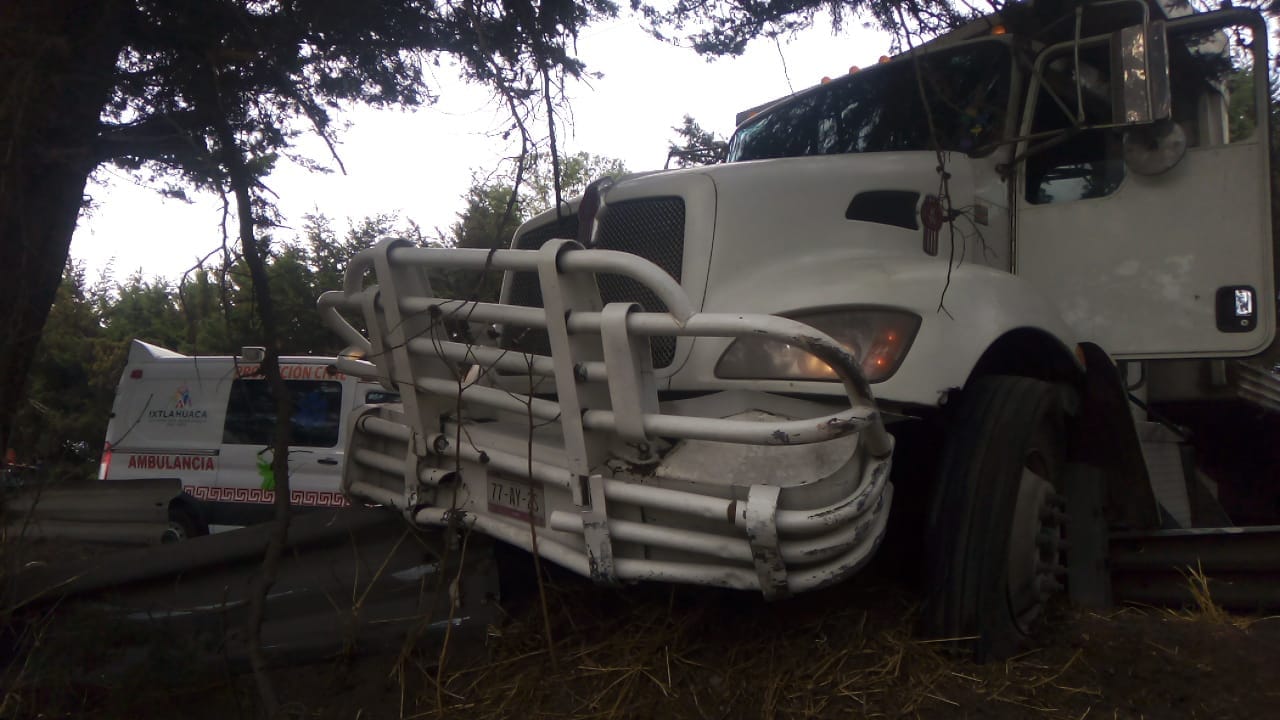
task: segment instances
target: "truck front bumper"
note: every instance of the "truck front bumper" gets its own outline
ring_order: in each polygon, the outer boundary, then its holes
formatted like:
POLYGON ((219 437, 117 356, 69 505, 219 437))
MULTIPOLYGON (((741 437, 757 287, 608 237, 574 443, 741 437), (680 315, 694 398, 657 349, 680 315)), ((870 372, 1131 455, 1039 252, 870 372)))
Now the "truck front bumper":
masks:
POLYGON ((473 529, 518 546, 604 584, 653 580, 758 590, 770 599, 822 587, 852 574, 869 559, 883 536, 893 491, 888 479, 893 445, 855 358, 833 339, 799 322, 768 315, 696 313, 677 282, 649 262, 624 253, 582 249, 568 241, 551 241, 535 252, 425 249, 390 240, 352 259, 344 291, 323 295, 320 305, 330 325, 372 362, 341 357, 337 369, 396 387, 404 400, 401 406, 367 406, 351 416, 343 491, 356 500, 392 506, 419 524, 473 529), (654 336, 765 337, 803 349, 834 369, 847 393, 843 402, 810 401, 751 391, 727 391, 663 403, 658 396, 649 341, 654 336), (424 272, 431 267, 538 273, 545 308, 435 298, 424 272), (550 355, 517 352, 456 340, 457 320, 531 328, 547 334, 550 355), (643 312, 632 303, 601 304, 594 275, 625 275, 653 291, 669 312, 643 312), (339 311, 361 312, 367 338, 343 319, 339 311), (375 270, 376 285, 363 276, 375 270))
MULTIPOLYGON (((401 408, 369 405, 358 416, 343 489, 356 498, 398 507, 419 524, 435 526, 455 524, 516 545, 601 583, 661 581, 757 590, 771 599, 823 587, 853 574, 868 561, 882 539, 891 503, 890 456, 872 457, 856 434, 803 445, 753 445, 689 439, 619 452, 580 480, 563 466, 564 442, 551 427, 530 431, 518 418, 460 426, 451 422, 438 434, 425 438, 434 453, 420 473, 416 498, 405 498, 401 477, 412 452, 413 439, 401 408), (583 506, 574 501, 579 493, 591 501, 583 506)), ((806 402, 762 394, 734 392, 675 402, 685 414, 699 409, 734 422, 777 422, 789 419, 780 413, 806 402)))

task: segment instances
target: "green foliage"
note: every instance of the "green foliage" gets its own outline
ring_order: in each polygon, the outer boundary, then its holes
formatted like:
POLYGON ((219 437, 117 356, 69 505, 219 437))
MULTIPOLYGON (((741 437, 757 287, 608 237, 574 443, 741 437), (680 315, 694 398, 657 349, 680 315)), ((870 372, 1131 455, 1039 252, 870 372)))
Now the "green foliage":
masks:
MULTIPOLYGON (((28 354, 46 320, 68 252, 87 178, 104 163, 135 172, 170 196, 183 196, 191 186, 234 196, 241 223, 240 239, 248 244, 271 224, 272 200, 262 181, 300 133, 311 130, 334 146, 333 111, 350 105, 417 106, 433 99, 423 67, 453 57, 467 78, 488 84, 510 108, 516 125, 551 103, 549 88, 585 72, 573 49, 578 32, 595 19, 617 14, 611 0, 470 0, 462 4, 424 0, 316 0, 187 2, 42 0, 11 0, 0 4, 0 74, 6 78, 6 98, 0 105, 0 145, 7 149, 0 176, 0 323, 11 341, 0 347, 0 447, 6 443, 13 409, 20 405, 32 357, 28 354)), ((140 282, 137 312, 154 312, 157 296, 140 282)), ((187 323, 183 335, 197 342, 204 327, 187 323)), ((281 266, 290 283, 304 280, 281 266)))
POLYGON ((352 3, 335 0, 297 0, 281 3, 236 0, 214 3, 115 3, 128 18, 116 67, 114 93, 104 109, 100 160, 163 175, 173 173, 198 186, 225 188, 225 171, 215 151, 222 143, 217 126, 229 120, 255 179, 266 175, 297 134, 308 127, 329 138, 333 111, 350 101, 376 106, 415 106, 432 99, 422 68, 443 53, 457 58, 465 75, 511 94, 517 100, 532 98, 542 86, 541 73, 580 75, 584 65, 571 54, 573 36, 590 21, 617 13, 614 4, 605 0, 548 3, 531 0, 479 0, 462 4, 391 0, 352 3))
MULTIPOLYGON (((465 205, 446 236, 441 238, 442 244, 463 248, 500 249, 509 247, 516 231, 524 221, 554 206, 556 197, 555 166, 545 155, 534 154, 525 159, 527 169, 517 190, 514 174, 495 179, 473 178, 472 184, 463 198, 465 205)), ((628 172, 623 163, 617 159, 581 152, 560 158, 558 165, 560 173, 559 191, 562 202, 580 195, 591 182, 602 177, 617 177, 628 172)), ((502 276, 496 273, 453 271, 433 276, 432 281, 442 292, 459 298, 492 301, 499 297, 502 276)))
MULTIPOLYGON (((461 248, 495 249, 508 247, 515 232, 524 218, 526 202, 517 197, 509 184, 473 179, 473 183, 464 196, 465 207, 458 215, 458 220, 451 226, 449 236, 441 239, 444 243, 461 248)), ((502 278, 497 273, 454 271, 440 271, 431 278, 438 294, 470 299, 493 301, 498 298, 502 278)))
MULTIPOLYGON (((134 338, 189 355, 228 355, 247 345, 261 345, 261 328, 243 259, 235 258, 227 268, 198 268, 176 283, 134 272, 119 284, 104 280, 89 286, 82 264, 68 263, 40 343, 35 347, 27 397, 18 410, 11 442, 20 462, 60 465, 64 473, 90 477, 95 470, 116 386, 134 338)), ((426 241, 417 227, 393 214, 376 215, 352 224, 340 235, 323 213, 308 216, 299 237, 275 243, 267 258, 267 273, 277 316, 282 352, 293 355, 332 355, 341 350, 339 338, 322 325, 315 303, 320 293, 340 287, 349 258, 386 236, 402 237, 421 244, 426 241)))
POLYGON ((716 56, 740 56, 753 39, 784 37, 812 26, 822 19, 828 19, 834 32, 839 32, 848 19, 868 19, 882 29, 898 32, 907 24, 913 33, 928 35, 959 26, 965 19, 978 16, 986 12, 966 3, 954 3, 949 0, 804 0, 772 0, 768 2, 726 2, 718 0, 678 0, 658 6, 639 0, 633 0, 633 5, 649 21, 651 32, 658 38, 690 46, 701 54, 716 56))
MULTIPOLYGON (((87 288, 83 265, 68 262, 45 331, 34 351, 34 360, 26 398, 15 414, 14 430, 9 443, 20 462, 58 466, 58 475, 69 473, 79 476, 90 475, 106 427, 118 368, 109 376, 104 374, 112 369, 113 344, 106 336, 98 310, 104 299, 97 294, 102 288, 87 288)), ((135 296, 129 302, 131 312, 139 305, 135 296)), ((142 292, 143 297, 154 297, 142 292)))
MULTIPOLYGON (((555 166, 546 155, 532 154, 525 160, 527 169, 516 192, 514 174, 488 179, 473 177, 472 185, 462 199, 465 205, 443 242, 456 247, 471 248, 504 248, 509 246, 516 230, 522 222, 555 206, 556 185, 553 175, 555 166)), ((562 202, 582 194, 591 182, 602 177, 617 177, 629 172, 619 159, 579 152, 559 159, 558 167, 560 172, 559 192, 562 202)))
MULTIPOLYGON (((230 352, 237 348, 233 338, 232 316, 231 309, 224 301, 227 295, 221 282, 222 273, 200 268, 180 282, 176 290, 176 301, 178 312, 185 322, 186 336, 181 349, 187 352, 205 354, 230 352)), ((128 335, 128 329, 121 334, 128 335)))
POLYGON ((1226 85, 1229 96, 1227 113, 1229 137, 1234 140, 1250 137, 1257 124, 1254 100, 1254 74, 1251 68, 1236 70, 1228 76, 1226 85))
POLYGON ((106 329, 106 337, 113 339, 128 339, 125 334, 162 347, 176 348, 185 344, 187 336, 186 324, 179 314, 176 300, 170 288, 161 280, 145 280, 140 271, 130 275, 125 284, 116 286, 113 299, 100 300, 105 306, 101 319, 106 329))
POLYGON ((489 182, 473 179, 473 183, 464 196, 465 207, 458 215, 458 219, 450 228, 450 244, 462 248, 503 248, 509 246, 515 231, 526 215, 525 209, 527 202, 516 196, 510 184, 499 182, 489 182))
POLYGON ((706 130, 692 116, 685 114, 680 125, 671 129, 676 133, 679 143, 669 142, 669 164, 674 159, 675 166, 681 168, 714 164, 723 161, 728 148, 726 140, 712 131, 706 130))
MULTIPOLYGON (((628 173, 624 164, 618 159, 579 152, 572 155, 559 157, 559 198, 564 201, 580 195, 591 182, 602 177, 616 177, 628 173)), ((529 218, 555 206, 556 192, 554 177, 555 165, 547 154, 536 154, 531 157, 532 171, 526 179, 527 189, 523 196, 529 218)))
POLYGON ((314 286, 323 290, 336 289, 341 287, 347 264, 351 258, 360 251, 373 246, 381 238, 390 236, 403 238, 422 244, 426 241, 420 229, 411 221, 402 222, 399 216, 393 213, 384 213, 367 217, 355 223, 350 223, 345 233, 340 236, 327 216, 317 213, 304 216, 303 235, 306 261, 314 274, 314 286))

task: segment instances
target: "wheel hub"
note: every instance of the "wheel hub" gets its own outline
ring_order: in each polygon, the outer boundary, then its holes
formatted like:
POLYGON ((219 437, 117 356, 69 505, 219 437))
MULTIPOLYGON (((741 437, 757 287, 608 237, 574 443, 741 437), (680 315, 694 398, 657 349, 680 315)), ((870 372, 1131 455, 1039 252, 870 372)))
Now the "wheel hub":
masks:
POLYGON ((161 539, 161 544, 166 544, 184 541, 189 538, 186 527, 182 523, 175 521, 170 521, 167 527, 162 534, 161 539))
POLYGON ((1066 575, 1063 552, 1067 549, 1064 534, 1066 517, 1064 500, 1049 481, 1029 468, 1024 468, 1020 479, 1008 547, 1008 598, 1011 614, 1020 630, 1026 633, 1041 612, 1045 602, 1054 594, 1064 589, 1060 579, 1066 575))

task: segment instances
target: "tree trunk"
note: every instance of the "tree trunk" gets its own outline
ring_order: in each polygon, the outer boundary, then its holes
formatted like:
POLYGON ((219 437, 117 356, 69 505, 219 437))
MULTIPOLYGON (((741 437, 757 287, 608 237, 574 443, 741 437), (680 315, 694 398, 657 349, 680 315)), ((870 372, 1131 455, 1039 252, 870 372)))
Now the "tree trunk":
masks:
POLYGON ((265 262, 265 250, 256 237, 250 189, 253 181, 231 126, 225 117, 219 117, 215 128, 219 141, 222 160, 227 170, 237 207, 239 234, 246 264, 250 272, 253 295, 262 329, 266 355, 260 367, 276 401, 277 418, 273 441, 272 467, 274 483, 275 528, 269 538, 260 572, 255 578, 249 605, 248 629, 250 661, 267 717, 274 718, 279 715, 279 701, 269 674, 261 642, 261 627, 264 622, 267 596, 275 581, 289 531, 291 512, 289 466, 289 451, 292 407, 289 392, 279 368, 280 345, 273 300, 265 262))
POLYGON ((89 175, 97 164, 94 149, 101 112, 110 95, 118 53, 122 50, 126 7, 117 0, 86 2, 74 0, 5 0, 0 6, 0 83, 4 90, 0 102, 0 451, 8 447, 13 418, 21 403, 32 358, 60 280, 89 175))

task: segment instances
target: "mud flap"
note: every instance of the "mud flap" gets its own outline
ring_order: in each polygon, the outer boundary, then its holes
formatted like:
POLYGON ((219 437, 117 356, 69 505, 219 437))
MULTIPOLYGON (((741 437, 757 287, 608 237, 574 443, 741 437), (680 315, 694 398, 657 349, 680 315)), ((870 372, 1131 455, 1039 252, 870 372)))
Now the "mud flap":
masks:
POLYGON ((1128 396, 1118 371, 1105 351, 1095 344, 1086 342, 1079 345, 1086 367, 1086 374, 1080 396, 1080 413, 1072 429, 1070 459, 1104 470, 1106 483, 1106 510, 1109 523, 1112 528, 1149 529, 1159 527, 1159 515, 1137 431, 1130 412, 1128 396))
POLYGON ((1067 519, 1066 535, 1069 545, 1067 553, 1068 594, 1073 606, 1098 609, 1111 606, 1112 598, 1108 552, 1108 531, 1104 505, 1106 497, 1106 484, 1103 472, 1095 467, 1078 463, 1071 463, 1065 468, 1064 489, 1067 519))

